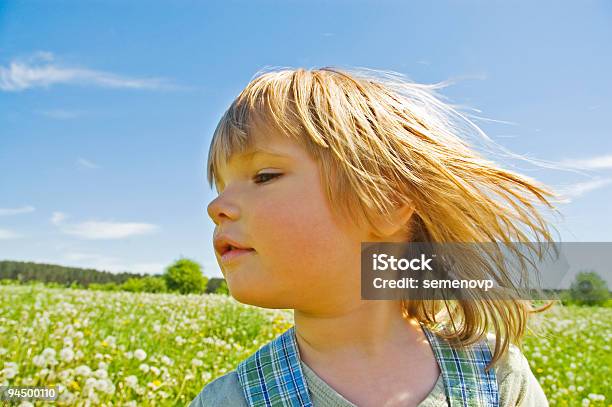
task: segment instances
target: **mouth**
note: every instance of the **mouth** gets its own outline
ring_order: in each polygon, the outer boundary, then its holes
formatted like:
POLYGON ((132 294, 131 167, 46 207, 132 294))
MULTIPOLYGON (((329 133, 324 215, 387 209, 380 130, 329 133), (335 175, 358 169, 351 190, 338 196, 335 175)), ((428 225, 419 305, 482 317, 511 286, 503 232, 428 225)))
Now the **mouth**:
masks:
POLYGON ((240 243, 226 235, 222 234, 214 238, 214 247, 216 252, 220 258, 220 262, 225 263, 233 262, 235 260, 255 253, 255 249, 246 244, 240 243))
POLYGON ((233 262, 237 260, 245 257, 255 252, 255 250, 251 248, 238 248, 231 246, 221 254, 221 262, 226 263, 233 262))

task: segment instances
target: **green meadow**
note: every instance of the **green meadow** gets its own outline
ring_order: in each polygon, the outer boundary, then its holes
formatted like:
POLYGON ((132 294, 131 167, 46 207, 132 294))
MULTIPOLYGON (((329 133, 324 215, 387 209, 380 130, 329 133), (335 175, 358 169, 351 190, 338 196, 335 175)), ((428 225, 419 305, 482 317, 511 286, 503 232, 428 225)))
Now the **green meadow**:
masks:
MULTIPOLYGON (((0 385, 23 386, 54 386, 60 391, 59 401, 48 405, 73 406, 99 405, 144 406, 163 406, 186 405, 211 380, 233 369, 237 363, 292 325, 292 313, 285 310, 265 310, 240 304, 228 296, 215 294, 193 295, 110 292, 62 288, 49 288, 42 285, 0 285, 0 385)), ((612 337, 612 308, 559 306, 536 317, 532 323, 534 330, 525 341, 523 349, 552 406, 607 406, 612 404, 612 381, 610 344, 612 337)))

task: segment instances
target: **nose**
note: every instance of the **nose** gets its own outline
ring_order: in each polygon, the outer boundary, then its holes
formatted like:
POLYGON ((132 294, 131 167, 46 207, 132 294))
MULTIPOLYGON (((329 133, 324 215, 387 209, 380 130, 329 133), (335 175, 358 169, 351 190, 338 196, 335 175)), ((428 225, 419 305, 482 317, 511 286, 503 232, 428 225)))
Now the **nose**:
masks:
POLYGON ((208 204, 207 208, 207 212, 209 216, 213 221, 218 226, 223 219, 230 219, 234 220, 238 218, 239 214, 239 210, 235 204, 229 202, 223 195, 219 195, 208 204))

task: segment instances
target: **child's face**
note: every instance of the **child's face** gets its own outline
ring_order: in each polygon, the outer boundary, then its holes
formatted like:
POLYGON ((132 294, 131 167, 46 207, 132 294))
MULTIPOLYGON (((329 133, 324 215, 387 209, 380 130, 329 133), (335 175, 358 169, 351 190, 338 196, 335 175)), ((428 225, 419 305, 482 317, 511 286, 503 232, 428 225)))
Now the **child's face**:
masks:
POLYGON ((345 305, 360 300, 360 243, 369 239, 369 234, 348 224, 341 225, 332 213, 324 193, 318 165, 298 143, 261 126, 255 129, 254 148, 268 150, 278 155, 259 153, 252 156, 250 160, 244 155, 233 155, 225 165, 218 169, 219 195, 208 205, 208 213, 216 224, 215 236, 225 235, 240 245, 254 249, 225 262, 217 251, 216 256, 233 297, 244 303, 271 308, 289 308, 314 311, 345 305))

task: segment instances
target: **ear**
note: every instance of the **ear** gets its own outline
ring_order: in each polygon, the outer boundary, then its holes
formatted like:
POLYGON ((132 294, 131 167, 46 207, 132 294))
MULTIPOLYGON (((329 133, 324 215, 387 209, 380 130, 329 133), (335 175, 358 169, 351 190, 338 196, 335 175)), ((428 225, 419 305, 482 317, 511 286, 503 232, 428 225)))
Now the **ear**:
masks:
POLYGON ((373 233, 376 237, 390 241, 403 241, 407 230, 407 225, 415 210, 414 204, 410 201, 409 201, 398 206, 388 216, 381 215, 377 217, 375 226, 378 231, 373 233))

